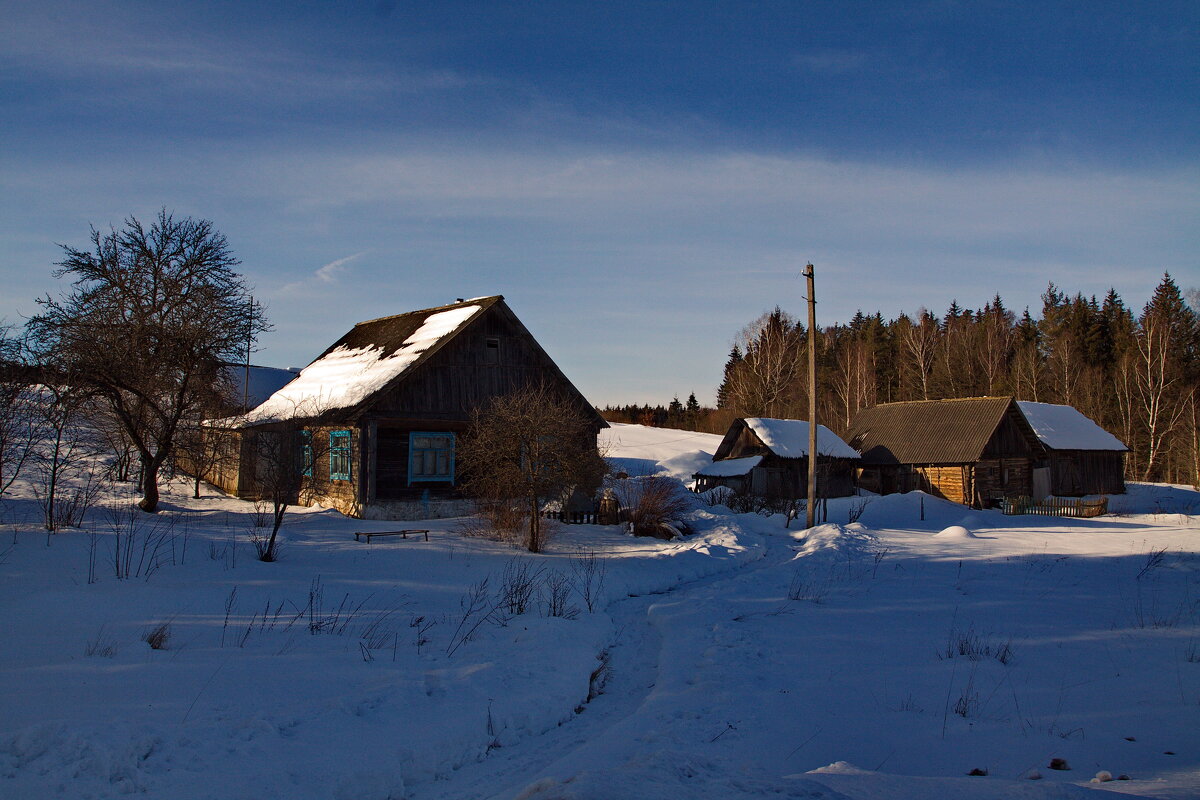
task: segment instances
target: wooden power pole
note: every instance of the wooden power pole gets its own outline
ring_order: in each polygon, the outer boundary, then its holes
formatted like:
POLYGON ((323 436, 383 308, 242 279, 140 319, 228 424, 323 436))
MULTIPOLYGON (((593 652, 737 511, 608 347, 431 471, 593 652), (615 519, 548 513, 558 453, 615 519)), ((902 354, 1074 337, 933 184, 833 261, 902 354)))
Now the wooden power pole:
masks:
POLYGON ((243 413, 249 413, 250 364, 251 352, 253 340, 253 318, 254 314, 253 297, 250 295, 248 310, 249 314, 248 321, 248 332, 246 346, 246 355, 244 369, 244 384, 243 413))
POLYGON ((816 341, 814 267, 812 263, 807 263, 803 274, 807 281, 808 328, 807 336, 808 348, 809 418, 808 473, 806 527, 811 529, 815 523, 817 445, 817 428, 816 341))

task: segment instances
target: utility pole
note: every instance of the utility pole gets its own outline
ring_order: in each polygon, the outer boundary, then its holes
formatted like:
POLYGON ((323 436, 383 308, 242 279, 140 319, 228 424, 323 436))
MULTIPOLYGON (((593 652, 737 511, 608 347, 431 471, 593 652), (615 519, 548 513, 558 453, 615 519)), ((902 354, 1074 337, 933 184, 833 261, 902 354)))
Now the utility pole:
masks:
POLYGON ((248 413, 249 409, 250 360, 253 337, 253 327, 254 305, 253 297, 249 296, 249 310, 244 379, 244 392, 243 413, 248 413))
POLYGON ((806 517, 806 528, 813 528, 815 521, 817 443, 817 429, 816 340, 814 268, 812 263, 807 263, 803 274, 807 281, 808 327, 807 337, 808 343, 809 420, 808 469, 808 483, 806 517))

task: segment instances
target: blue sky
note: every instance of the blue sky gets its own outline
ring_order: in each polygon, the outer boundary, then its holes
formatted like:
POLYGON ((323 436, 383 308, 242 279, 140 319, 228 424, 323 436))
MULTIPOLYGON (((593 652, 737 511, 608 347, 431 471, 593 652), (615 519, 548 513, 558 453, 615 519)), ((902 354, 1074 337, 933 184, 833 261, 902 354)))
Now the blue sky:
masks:
POLYGON ((1200 284, 1200 5, 1194 2, 964 3, 669 3, 360 3, 0 3, 0 316, 14 323, 35 311, 34 297, 61 290, 51 274, 60 243, 85 245, 88 231, 166 208, 211 220, 225 233, 275 325, 255 361, 276 366, 303 365, 358 320, 499 292, 593 402, 666 402, 675 393, 711 401, 736 330, 776 304, 802 313, 800 268, 815 262, 820 324, 848 320, 858 308, 890 317, 925 306, 941 313, 952 299, 976 309, 999 291, 1011 307, 1035 306, 1049 279, 1069 291, 1103 294, 1111 285, 1138 308, 1167 269, 1186 287, 1200 284))

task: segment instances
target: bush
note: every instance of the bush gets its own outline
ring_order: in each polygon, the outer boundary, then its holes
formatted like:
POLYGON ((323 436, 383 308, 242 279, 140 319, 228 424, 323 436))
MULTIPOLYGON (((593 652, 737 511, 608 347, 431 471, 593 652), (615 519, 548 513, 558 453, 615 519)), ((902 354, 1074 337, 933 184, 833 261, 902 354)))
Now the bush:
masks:
POLYGON ((691 497, 677 480, 663 475, 635 478, 630 478, 619 482, 616 492, 621 503, 623 517, 630 525, 634 534, 640 536, 655 536, 661 538, 673 538, 678 532, 679 518, 693 507, 691 497))

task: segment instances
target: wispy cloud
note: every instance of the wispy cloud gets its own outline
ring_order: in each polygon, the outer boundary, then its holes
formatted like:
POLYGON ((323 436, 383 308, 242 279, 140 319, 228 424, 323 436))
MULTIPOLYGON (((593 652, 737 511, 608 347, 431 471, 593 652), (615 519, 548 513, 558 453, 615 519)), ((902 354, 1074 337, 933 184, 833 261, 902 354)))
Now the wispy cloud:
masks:
POLYGON ((227 32, 163 26, 153 15, 131 20, 120 14, 41 13, 36 10, 8 16, 0 30, 0 59, 21 71, 35 71, 75 80, 107 76, 114 84, 108 93, 169 92, 172 88, 192 91, 201 88, 228 96, 233 93, 280 101, 407 93, 438 92, 479 84, 482 80, 445 68, 422 68, 393 61, 383 63, 350 57, 335 60, 314 60, 310 53, 257 36, 252 40, 227 32))
MULTIPOLYGON (((312 273, 312 277, 318 284, 327 285, 336 284, 341 273, 343 273, 347 265, 369 252, 365 250, 332 261, 318 268, 312 273)), ((314 286, 310 279, 288 283, 280 289, 280 293, 294 293, 304 288, 314 286)))

